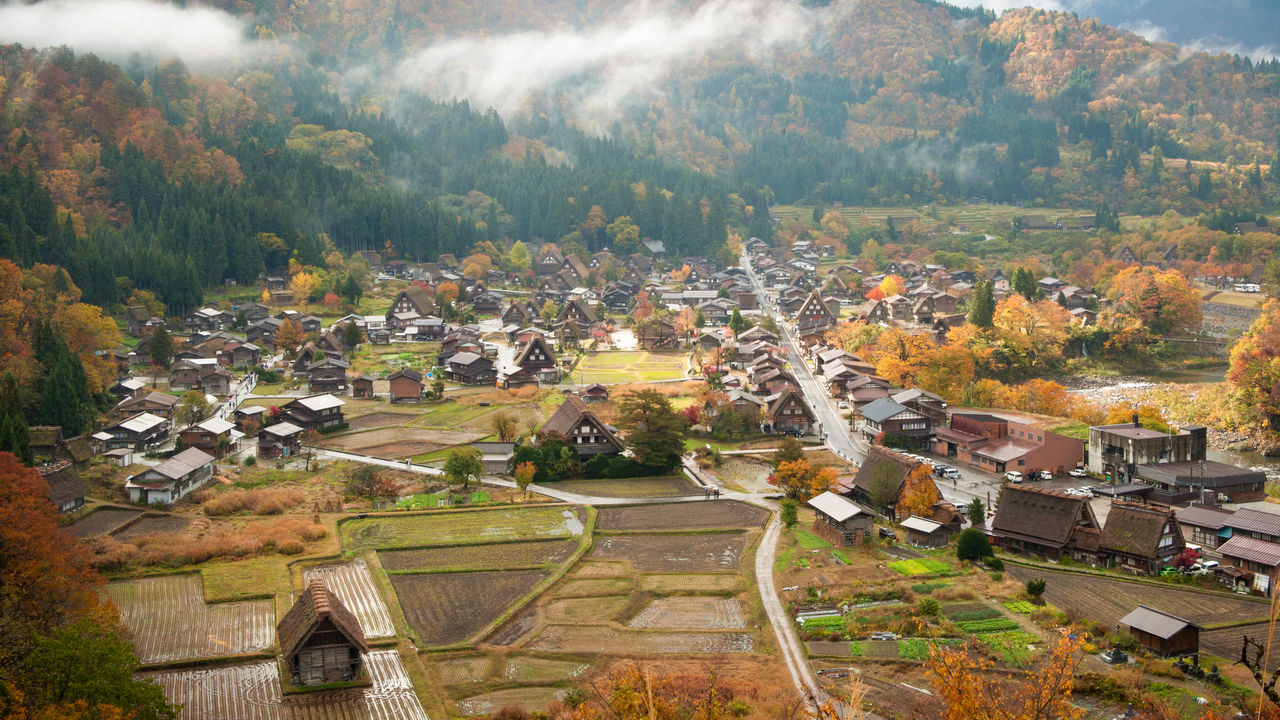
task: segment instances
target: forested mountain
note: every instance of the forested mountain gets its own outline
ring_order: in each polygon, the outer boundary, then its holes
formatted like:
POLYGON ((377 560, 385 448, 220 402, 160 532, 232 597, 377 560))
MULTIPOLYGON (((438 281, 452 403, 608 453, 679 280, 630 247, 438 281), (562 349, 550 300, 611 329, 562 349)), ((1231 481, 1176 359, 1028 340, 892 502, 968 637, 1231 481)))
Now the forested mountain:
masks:
POLYGON ((416 0, 290 3, 218 0, 252 36, 257 57, 193 72, 177 59, 107 61, 75 49, 0 48, 0 253, 24 266, 39 262, 65 266, 87 301, 111 307, 139 288, 154 290, 175 314, 201 303, 203 288, 285 269, 290 260, 319 265, 332 250, 376 249, 416 261, 465 252, 478 240, 555 240, 593 251, 609 241, 608 225, 624 217, 680 255, 726 253, 728 237, 769 234, 769 203, 807 201, 883 204, 955 202, 974 197, 1036 205, 1098 206, 1104 198, 1120 211, 1198 213, 1218 206, 1248 212, 1275 202, 1280 63, 1189 53, 1072 14, 1023 9, 996 15, 926 0, 688 3, 653 8, 649 17, 604 3, 519 0, 498 5, 416 0), (494 78, 521 81, 508 94, 528 99, 499 113, 470 104, 494 78), (661 32, 675 32, 666 50, 636 41, 661 32), (614 38, 627 52, 599 53, 614 38), (732 16, 759 25, 729 27, 732 16), (701 33, 681 40, 684 24, 701 33), (764 21, 793 19, 781 30, 764 21))

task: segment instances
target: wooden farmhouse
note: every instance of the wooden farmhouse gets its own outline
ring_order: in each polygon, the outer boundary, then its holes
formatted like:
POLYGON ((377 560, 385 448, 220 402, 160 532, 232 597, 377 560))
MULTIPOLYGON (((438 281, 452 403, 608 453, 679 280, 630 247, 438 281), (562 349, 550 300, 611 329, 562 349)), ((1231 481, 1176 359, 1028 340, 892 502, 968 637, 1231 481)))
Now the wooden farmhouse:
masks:
POLYGON ((171 505, 211 481, 214 474, 214 458, 199 449, 190 448, 161 463, 130 477, 125 486, 129 493, 130 501, 135 503, 171 505))
POLYGON ((907 519, 902 521, 901 525, 906 530, 906 543, 922 547, 943 547, 948 544, 951 534, 951 529, 943 523, 930 519, 914 515, 910 515, 907 519))
POLYGON ((605 423, 576 396, 568 395, 561 406, 543 426, 538 433, 540 437, 550 434, 562 435, 574 448, 582 459, 598 455, 617 455, 624 451, 624 446, 616 433, 616 429, 605 423))
POLYGON ((303 687, 360 680, 362 673, 362 654, 368 652, 368 647, 357 619, 326 586, 321 580, 316 579, 311 582, 280 622, 277 629, 283 657, 293 685, 303 687))
POLYGON ((277 458, 295 455, 301 451, 301 435, 304 431, 303 427, 287 422, 279 422, 261 430, 258 437, 258 456, 265 458, 277 458))
POLYGON ((1154 654, 1164 657, 1199 654, 1200 627, 1186 620, 1140 604, 1137 609, 1120 619, 1119 624, 1129 627, 1131 635, 1145 648, 1154 654))
POLYGON ((815 510, 814 532, 820 537, 837 546, 848 546, 857 545, 870 540, 874 529, 874 518, 872 513, 846 497, 827 491, 811 499, 806 503, 815 510))

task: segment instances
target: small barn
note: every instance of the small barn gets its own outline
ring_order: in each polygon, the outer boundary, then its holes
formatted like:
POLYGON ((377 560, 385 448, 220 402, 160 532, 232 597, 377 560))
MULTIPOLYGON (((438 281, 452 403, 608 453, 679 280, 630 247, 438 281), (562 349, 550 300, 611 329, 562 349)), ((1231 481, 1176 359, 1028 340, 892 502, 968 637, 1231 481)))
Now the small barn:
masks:
POLYGON ((402 368, 388 376, 391 402, 417 402, 421 399, 423 388, 423 376, 419 371, 409 368, 402 368))
POLYGON ((357 398, 366 399, 372 399, 374 396, 374 377, 367 375, 361 375, 352 381, 353 396, 357 398))
POLYGON ((942 523, 915 515, 911 515, 900 523, 906 532, 906 542, 912 545, 924 547, 943 547, 948 543, 951 535, 948 527, 942 523))
POLYGON ((1162 657, 1199 654, 1200 627, 1186 620, 1140 604, 1136 609, 1121 619, 1118 623, 1129 627, 1131 635, 1147 650, 1162 657))
POLYGON ((59 513, 65 513, 77 510, 84 505, 86 491, 84 483, 73 464, 66 460, 61 460, 54 463, 40 466, 39 471, 42 478, 48 483, 49 489, 48 496, 50 501, 57 509, 59 513))
POLYGON ((808 501, 808 505, 815 510, 814 532, 820 537, 838 546, 848 546, 860 544, 870 539, 874 526, 873 514, 847 498, 829 491, 826 491, 808 501))
POLYGON ((283 657, 294 686, 310 686, 359 680, 362 673, 362 654, 368 652, 368 647, 357 619, 326 586, 323 581, 314 578, 280 622, 277 629, 283 657))
POLYGON ((484 471, 487 474, 503 475, 511 473, 513 464, 515 443, 511 442, 474 442, 471 446, 480 452, 484 471))

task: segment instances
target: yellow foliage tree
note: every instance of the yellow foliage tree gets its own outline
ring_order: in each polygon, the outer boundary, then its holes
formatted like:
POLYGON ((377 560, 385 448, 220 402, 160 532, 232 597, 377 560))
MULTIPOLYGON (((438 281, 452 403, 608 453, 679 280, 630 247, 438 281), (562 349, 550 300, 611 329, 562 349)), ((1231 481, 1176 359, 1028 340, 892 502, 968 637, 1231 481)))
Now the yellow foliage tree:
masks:
POLYGON ((781 488, 789 498, 808 499, 832 487, 837 479, 837 473, 833 467, 814 468, 806 459, 781 462, 769 479, 769 483, 781 488))
POLYGON ((878 286, 885 297, 902 294, 906 288, 906 283, 905 279, 897 275, 887 275, 878 286))
POLYGON ((293 294, 295 303, 303 303, 307 302, 318 284, 318 278, 313 274, 309 272, 299 272, 294 275, 290 281, 290 288, 293 294))
POLYGON ((993 666, 992 661, 965 650, 954 650, 941 646, 930 646, 930 655, 926 668, 932 685, 943 706, 939 716, 944 720, 1083 720, 1087 709, 1072 704, 1073 676, 1081 660, 1082 637, 1058 637, 1050 649, 1024 677, 1008 677, 989 672, 993 666))

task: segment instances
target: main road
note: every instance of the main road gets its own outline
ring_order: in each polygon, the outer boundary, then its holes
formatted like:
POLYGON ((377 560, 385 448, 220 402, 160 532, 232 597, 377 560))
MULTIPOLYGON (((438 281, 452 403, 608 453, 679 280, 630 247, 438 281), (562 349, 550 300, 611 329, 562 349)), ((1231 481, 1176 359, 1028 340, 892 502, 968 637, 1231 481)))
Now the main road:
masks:
POLYGON ((748 256, 744 255, 741 260, 741 264, 747 275, 757 296, 760 308, 774 319, 780 331, 780 338, 784 341, 788 360, 806 401, 818 420, 819 433, 827 446, 834 452, 855 464, 861 464, 866 455, 866 445, 851 434, 845 420, 829 400, 823 388, 800 353, 799 345, 785 319, 781 318, 750 263, 748 256))

